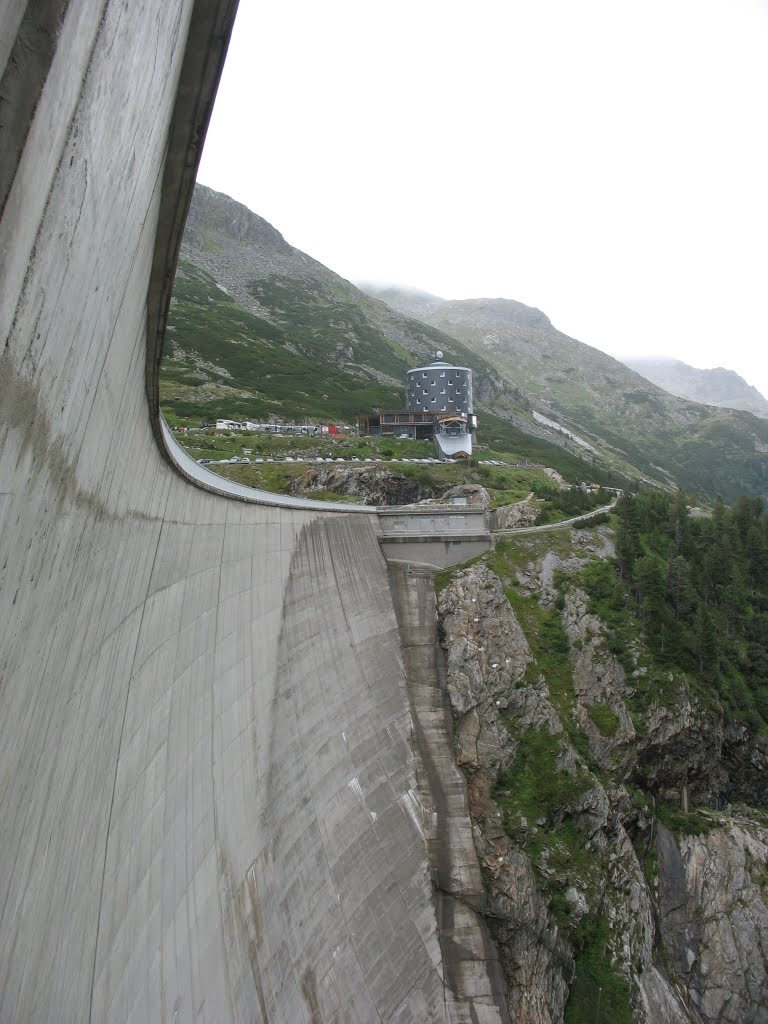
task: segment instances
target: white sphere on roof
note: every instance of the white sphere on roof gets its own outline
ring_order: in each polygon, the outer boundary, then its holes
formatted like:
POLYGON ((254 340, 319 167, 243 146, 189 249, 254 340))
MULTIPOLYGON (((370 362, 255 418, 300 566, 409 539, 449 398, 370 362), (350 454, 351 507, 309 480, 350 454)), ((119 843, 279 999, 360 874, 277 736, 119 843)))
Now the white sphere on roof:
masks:
POLYGON ((443 359, 443 352, 439 350, 438 350, 436 354, 436 359, 441 360, 443 359))

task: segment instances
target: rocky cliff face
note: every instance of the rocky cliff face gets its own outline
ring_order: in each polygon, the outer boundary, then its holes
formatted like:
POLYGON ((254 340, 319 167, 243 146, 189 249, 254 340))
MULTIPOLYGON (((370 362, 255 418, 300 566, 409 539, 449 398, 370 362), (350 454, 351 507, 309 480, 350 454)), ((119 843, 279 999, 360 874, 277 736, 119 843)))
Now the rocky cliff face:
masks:
POLYGON ((434 497, 436 489, 413 478, 376 466, 358 468, 335 466, 311 467, 290 485, 289 492, 298 495, 304 495, 319 491, 326 491, 360 498, 362 504, 375 505, 406 505, 434 497))
POLYGON ((541 506, 533 500, 533 495, 529 495, 525 500, 513 504, 499 507, 492 514, 492 529, 501 530, 536 525, 541 515, 541 506))
POLYGON ((666 677, 650 682, 639 645, 625 665, 616 655, 609 628, 589 610, 589 598, 579 584, 580 572, 591 559, 611 553, 610 534, 600 529, 574 533, 553 552, 532 537, 439 581, 438 608, 448 690, 455 722, 455 757, 466 773, 475 843, 485 880, 488 908, 506 977, 512 1019, 527 1024, 623 1024, 727 1024, 768 1022, 768 818, 760 808, 735 810, 732 800, 764 793, 764 751, 748 735, 729 736, 718 706, 702 701, 684 678, 666 677), (746 784, 737 774, 737 764, 754 765, 746 784))
POLYGON ((290 485, 289 494, 306 495, 321 491, 360 498, 360 503, 368 505, 403 505, 426 502, 448 502, 452 499, 461 498, 470 506, 488 507, 490 500, 488 493, 481 485, 467 484, 437 486, 410 476, 392 471, 377 465, 353 467, 328 465, 310 468, 290 485))
POLYGON ((657 835, 659 920, 662 941, 670 956, 670 966, 680 980, 692 1007, 706 1024, 764 1024, 768 1019, 768 908, 765 901, 768 878, 768 830, 741 816, 714 818, 711 832, 686 837, 678 842, 662 824, 657 835))

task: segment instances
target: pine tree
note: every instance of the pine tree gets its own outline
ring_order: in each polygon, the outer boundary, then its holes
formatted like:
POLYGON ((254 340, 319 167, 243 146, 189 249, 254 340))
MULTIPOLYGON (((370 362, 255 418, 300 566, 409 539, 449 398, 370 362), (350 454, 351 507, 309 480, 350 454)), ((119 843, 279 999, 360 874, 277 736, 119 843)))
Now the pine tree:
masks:
POLYGON ((666 580, 662 564, 656 557, 646 555, 637 560, 634 573, 635 585, 640 616, 643 621, 650 622, 654 631, 661 625, 665 603, 666 580))
POLYGON ((675 621, 679 621, 680 617, 685 615, 692 609, 694 602, 694 597, 688 561, 680 553, 669 559, 667 577, 667 591, 675 612, 675 621))
POLYGON ((705 602, 700 602, 697 611, 695 625, 696 648, 700 673, 706 678, 714 678, 719 668, 719 658, 720 648, 713 618, 705 602))
POLYGON ((638 505, 637 499, 633 496, 623 495, 616 506, 616 512, 619 518, 619 522, 616 537, 616 550, 617 560, 621 577, 628 581, 632 580, 635 560, 641 552, 638 505))

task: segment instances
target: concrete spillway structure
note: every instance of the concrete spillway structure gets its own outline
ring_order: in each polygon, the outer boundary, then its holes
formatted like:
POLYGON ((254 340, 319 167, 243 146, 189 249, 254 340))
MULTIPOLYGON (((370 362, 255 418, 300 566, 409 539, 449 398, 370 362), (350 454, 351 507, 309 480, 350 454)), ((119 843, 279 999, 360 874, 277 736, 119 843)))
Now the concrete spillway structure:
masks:
POLYGON ((157 407, 157 380, 163 324, 185 212, 235 9, 231 0, 45 0, 0 2, 0 122, 0 325, 0 798, 0 1021, 216 1021, 324 1022, 504 1020, 500 997, 477 981, 484 954, 468 932, 446 979, 415 767, 403 658, 376 516, 271 504, 215 493, 185 476, 163 435, 157 407), (456 960, 473 962, 473 984, 464 991, 456 960))

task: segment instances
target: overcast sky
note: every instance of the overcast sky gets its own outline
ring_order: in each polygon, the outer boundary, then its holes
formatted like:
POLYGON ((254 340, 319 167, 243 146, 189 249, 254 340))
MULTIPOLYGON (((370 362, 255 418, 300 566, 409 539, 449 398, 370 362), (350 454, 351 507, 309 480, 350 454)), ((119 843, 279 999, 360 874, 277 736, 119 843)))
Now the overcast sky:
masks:
POLYGON ((271 222, 293 244, 349 279, 413 286, 447 298, 504 296, 541 308, 560 330, 614 355, 663 354, 702 367, 721 365, 734 369, 768 396, 768 132, 768 0, 347 0, 242 0, 198 180, 239 200, 271 222))

